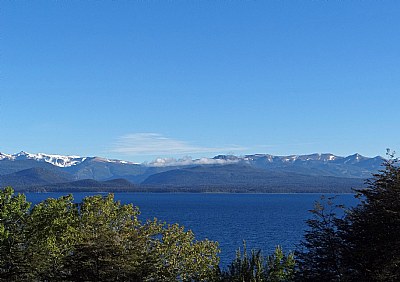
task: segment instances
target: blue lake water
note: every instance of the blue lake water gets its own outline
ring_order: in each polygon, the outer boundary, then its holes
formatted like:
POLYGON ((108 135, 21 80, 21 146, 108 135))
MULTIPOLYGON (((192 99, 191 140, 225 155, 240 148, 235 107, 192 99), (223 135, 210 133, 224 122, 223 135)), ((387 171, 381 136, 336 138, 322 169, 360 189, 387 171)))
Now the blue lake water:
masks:
MULTIPOLYGON (((248 249, 254 248, 261 249, 265 255, 270 254, 274 249, 276 245, 281 245, 285 251, 293 250, 302 238, 306 225, 304 221, 311 216, 308 210, 312 209, 314 202, 320 199, 321 194, 225 194, 169 193, 115 193, 115 198, 123 203, 132 203, 140 208, 142 221, 156 217, 160 220, 169 223, 178 223, 193 231, 197 239, 208 239, 219 242, 221 250, 221 266, 225 266, 234 259, 236 249, 242 246, 245 239, 248 249)), ((33 203, 37 203, 49 197, 56 198, 68 193, 27 193, 27 199, 33 203)), ((347 207, 355 205, 357 201, 352 194, 339 194, 334 203, 343 204, 347 207)), ((86 196, 100 193, 73 193, 75 201, 79 202, 86 196)))

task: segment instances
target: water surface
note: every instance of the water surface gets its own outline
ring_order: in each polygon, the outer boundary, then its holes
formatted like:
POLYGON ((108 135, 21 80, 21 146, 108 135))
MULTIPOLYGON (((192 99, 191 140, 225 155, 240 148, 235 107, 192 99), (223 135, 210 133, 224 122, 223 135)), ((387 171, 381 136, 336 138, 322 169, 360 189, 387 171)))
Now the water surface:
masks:
MULTIPOLYGON (((276 245, 281 245, 285 251, 293 250, 302 238, 303 232, 306 227, 305 220, 311 216, 308 210, 312 209, 314 202, 320 199, 322 194, 216 194, 194 193, 115 193, 115 198, 123 203, 132 203, 140 208, 141 213, 140 217, 142 221, 156 217, 160 220, 169 223, 178 223, 193 231, 197 239, 207 238, 219 242, 221 250, 221 265, 225 266, 234 258, 236 249, 242 246, 244 239, 249 249, 256 248, 262 249, 264 254, 270 254, 276 245)), ((68 193, 26 193, 29 201, 36 203, 50 197, 57 198, 68 193)), ((334 202, 350 206, 355 205, 357 201, 352 194, 339 194, 334 202)), ((80 202, 85 196, 105 193, 73 193, 76 202, 80 202)))

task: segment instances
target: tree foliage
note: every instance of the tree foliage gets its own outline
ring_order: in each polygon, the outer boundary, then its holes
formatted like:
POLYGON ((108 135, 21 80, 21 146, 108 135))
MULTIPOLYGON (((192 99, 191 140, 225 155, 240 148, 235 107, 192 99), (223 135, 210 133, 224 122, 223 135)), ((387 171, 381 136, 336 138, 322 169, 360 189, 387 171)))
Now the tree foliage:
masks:
POLYGON ((48 199, 31 208, 24 195, 15 195, 12 188, 8 187, 0 191, 0 281, 215 281, 218 277, 219 249, 217 243, 208 240, 196 241, 193 233, 176 224, 170 225, 153 220, 142 223, 138 220, 139 210, 131 205, 124 205, 114 200, 112 193, 105 197, 99 196, 86 197, 81 204, 74 203, 71 195, 53 199, 48 199))
POLYGON ((351 251, 348 256, 349 261, 348 263, 353 271, 354 276, 365 281, 400 281, 400 170, 398 160, 389 154, 390 158, 385 164, 385 169, 379 173, 374 175, 372 179, 367 182, 367 187, 358 191, 358 196, 361 200, 361 204, 350 210, 348 219, 351 224, 344 235, 351 251))
POLYGON ((27 215, 30 205, 26 200, 26 196, 19 194, 15 196, 12 187, 7 187, 4 189, 0 190, 0 280, 17 281, 21 277, 26 278, 29 271, 28 268, 28 261, 26 255, 26 248, 27 236, 25 228, 28 219, 27 215))
POLYGON ((321 280, 336 281, 341 281, 343 274, 346 270, 346 266, 343 265, 343 259, 345 245, 341 235, 341 231, 346 221, 337 215, 337 210, 344 207, 335 205, 332 198, 328 198, 322 197, 321 202, 316 202, 311 212, 313 216, 306 221, 309 228, 305 233, 304 239, 300 244, 296 256, 299 269, 298 276, 298 280, 309 281, 317 281, 321 280))
POLYGON ((303 242, 299 245, 303 247, 297 252, 298 265, 297 280, 312 281, 400 281, 400 169, 398 161, 389 153, 389 159, 385 162, 382 170, 366 182, 366 188, 357 190, 357 196, 361 201, 356 207, 346 210, 343 218, 339 218, 334 211, 335 207, 331 201, 326 205, 317 204, 313 210, 314 218, 307 222, 310 228, 306 233, 303 242))
POLYGON ((251 250, 249 255, 244 241, 243 248, 243 254, 240 249, 236 253, 236 259, 228 266, 228 270, 222 274, 222 281, 239 282, 273 282, 292 281, 294 278, 295 262, 293 253, 285 254, 280 246, 277 246, 273 254, 267 257, 263 257, 260 250, 251 250))

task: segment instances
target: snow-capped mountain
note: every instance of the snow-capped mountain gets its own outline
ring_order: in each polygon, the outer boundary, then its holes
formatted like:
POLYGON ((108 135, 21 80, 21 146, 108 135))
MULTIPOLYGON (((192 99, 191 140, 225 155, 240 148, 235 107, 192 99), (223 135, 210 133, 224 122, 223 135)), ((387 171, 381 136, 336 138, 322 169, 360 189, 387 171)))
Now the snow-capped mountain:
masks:
POLYGON ((49 163, 58 167, 68 167, 76 165, 81 163, 87 159, 86 157, 74 156, 65 156, 61 155, 45 154, 41 153, 33 154, 22 151, 13 155, 8 154, 0 153, 0 160, 33 160, 41 162, 45 162, 49 163))
MULTIPOLYGON (((8 154, 0 153, 0 187, 10 185, 19 189, 37 189, 44 191, 62 189, 59 187, 75 187, 93 188, 93 181, 106 181, 120 179, 124 179, 136 185, 149 185, 153 187, 166 185, 175 189, 199 187, 227 187, 225 191, 240 191, 311 192, 319 191, 334 192, 350 192, 351 188, 358 187, 368 178, 382 168, 383 158, 378 156, 373 158, 363 156, 356 154, 344 157, 331 154, 319 154, 276 156, 268 154, 255 154, 242 156, 226 155, 219 155, 212 158, 193 159, 189 157, 181 159, 167 159, 159 158, 152 162, 139 164, 121 160, 114 160, 98 157, 67 156, 55 154, 31 153, 22 152, 15 154, 8 154), (87 181, 78 184, 72 181, 87 181), (63 181, 73 184, 65 186, 63 181), (54 184, 58 185, 46 187, 54 184)), ((107 182, 103 185, 111 185, 107 182)))
POLYGON ((23 151, 15 154, 10 154, 0 153, 0 161, 3 160, 21 161, 22 160, 34 160, 40 162, 46 162, 58 167, 65 168, 75 166, 82 163, 86 160, 92 159, 98 162, 112 163, 119 164, 135 164, 127 161, 119 160, 109 159, 97 157, 83 157, 74 155, 64 156, 66 155, 50 154, 38 153, 34 154, 23 151))
POLYGON ((9 160, 13 159, 13 156, 8 154, 5 154, 0 152, 0 161, 3 160, 9 160))
MULTIPOLYGON (((191 159, 189 156, 182 159, 158 158, 152 162, 146 162, 140 165, 147 167, 187 166, 190 165, 212 165, 221 164, 219 165, 238 163, 253 165, 257 163, 260 164, 284 164, 288 165, 292 164, 307 163, 309 162, 325 164, 329 163, 334 164, 343 164, 352 165, 367 161, 376 160, 380 162, 384 159, 378 156, 374 158, 365 157, 357 153, 346 157, 338 156, 328 153, 323 154, 315 153, 316 154, 300 155, 276 156, 268 154, 255 154, 242 156, 228 155, 218 155, 212 158, 191 159)), ((130 164, 139 165, 141 164, 122 160, 110 159, 99 157, 84 157, 72 155, 68 156, 63 155, 38 153, 34 154, 23 151, 15 154, 10 154, 0 153, 0 160, 32 160, 49 163, 55 166, 64 168, 78 165, 82 163, 86 160, 92 160, 98 162, 118 164, 130 164)))
MULTIPOLYGON (((326 162, 334 163, 355 164, 366 160, 373 159, 373 158, 365 157, 357 153, 346 157, 338 156, 328 153, 323 154, 315 153, 316 154, 300 155, 276 156, 268 154, 258 154, 246 155, 242 157, 238 157, 233 155, 219 155, 214 157, 213 159, 247 162, 247 163, 256 162, 262 160, 267 163, 284 163, 288 164, 298 162, 296 163, 305 162, 315 162, 328 163, 326 162)), ((376 158, 383 159, 377 156, 376 158)))

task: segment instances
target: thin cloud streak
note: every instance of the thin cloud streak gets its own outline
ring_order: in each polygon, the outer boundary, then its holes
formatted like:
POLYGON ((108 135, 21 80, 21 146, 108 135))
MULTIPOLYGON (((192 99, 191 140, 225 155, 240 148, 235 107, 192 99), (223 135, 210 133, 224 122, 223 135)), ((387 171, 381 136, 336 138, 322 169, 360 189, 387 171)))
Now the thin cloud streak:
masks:
POLYGON ((181 159, 169 158, 158 158, 153 161, 142 163, 145 165, 151 167, 158 167, 179 166, 200 165, 216 165, 229 164, 236 163, 240 160, 231 160, 207 158, 193 159, 190 157, 186 157, 181 159))
POLYGON ((216 147, 209 147, 197 146, 185 141, 169 138, 157 133, 132 133, 134 134, 129 134, 119 137, 112 148, 111 152, 132 156, 139 155, 164 155, 206 153, 225 152, 231 152, 247 150, 249 148, 238 146, 216 147))

